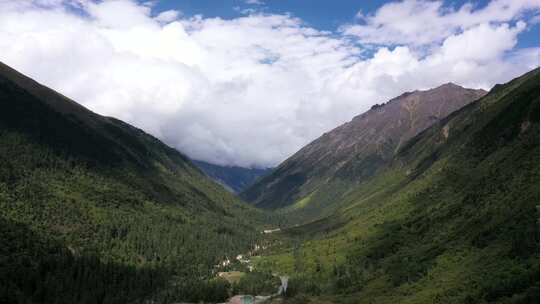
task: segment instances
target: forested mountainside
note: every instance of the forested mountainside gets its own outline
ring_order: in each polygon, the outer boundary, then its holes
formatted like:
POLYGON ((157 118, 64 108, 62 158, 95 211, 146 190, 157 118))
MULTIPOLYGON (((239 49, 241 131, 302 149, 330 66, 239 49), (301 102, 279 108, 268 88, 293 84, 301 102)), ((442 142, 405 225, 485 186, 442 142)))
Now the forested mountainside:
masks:
POLYGON ((223 301, 227 296, 226 283, 213 278, 212 267, 224 258, 250 249, 259 236, 255 227, 260 223, 261 213, 242 203, 221 187, 210 180, 183 155, 142 131, 114 118, 100 116, 0 63, 0 274, 0 303, 135 303, 153 299, 163 303, 183 301, 223 301))
POLYGON ((394 158, 378 173, 362 181, 340 198, 340 208, 330 216, 302 226, 285 229, 279 238, 290 238, 288 245, 273 249, 273 253, 260 260, 258 267, 279 268, 281 272, 297 274, 290 281, 290 294, 302 292, 315 296, 317 300, 345 303, 540 303, 540 140, 540 68, 504 85, 497 85, 484 97, 464 107, 401 145, 394 158))
POLYGON ((223 166, 212 164, 207 162, 194 160, 193 163, 199 167, 205 174, 220 184, 233 193, 239 193, 251 185, 259 178, 271 172, 272 169, 245 168, 236 166, 223 166))
MULTIPOLYGON (((0 63, 0 266, 0 303, 130 303, 223 302, 233 290, 258 290, 261 285, 270 292, 277 281, 273 274, 290 275, 284 301, 324 303, 483 303, 518 304, 540 303, 540 68, 504 85, 497 85, 487 94, 449 84, 429 91, 407 93, 362 115, 302 149, 307 161, 295 169, 319 173, 327 179, 305 195, 291 196, 286 182, 282 198, 297 200, 291 206, 283 201, 263 207, 280 208, 279 215, 292 222, 303 211, 308 224, 284 226, 264 235, 260 231, 268 218, 279 218, 246 205, 204 175, 188 158, 142 131, 116 119, 98 115, 0 63), (240 253, 248 252, 264 238, 265 249, 250 261, 257 271, 245 275, 236 289, 216 274, 214 265, 240 253), (426 100, 438 100, 445 95, 444 103, 464 106, 450 114, 426 100), (324 142, 337 149, 323 150, 324 142), (366 141, 358 144, 357 131, 366 141), (333 160, 337 167, 327 167, 333 160)), ((281 176, 279 169, 258 183, 281 176)))
POLYGON ((301 211, 313 218, 329 213, 337 207, 333 203, 355 184, 377 174, 379 170, 392 159, 395 154, 408 140, 456 110, 483 96, 486 92, 482 90, 466 89, 454 84, 449 83, 426 91, 416 91, 403 94, 384 104, 374 106, 366 113, 356 116, 353 120, 330 131, 303 148, 279 166, 275 170, 242 193, 243 198, 259 207, 274 209, 288 207, 288 211, 301 211))

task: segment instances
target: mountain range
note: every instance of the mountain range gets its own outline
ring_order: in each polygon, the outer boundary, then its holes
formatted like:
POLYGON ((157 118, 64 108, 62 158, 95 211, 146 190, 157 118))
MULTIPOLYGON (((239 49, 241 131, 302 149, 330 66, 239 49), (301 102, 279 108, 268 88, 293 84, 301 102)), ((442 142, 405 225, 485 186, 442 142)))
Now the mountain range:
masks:
POLYGON ((0 65, 0 230, 0 303, 118 303, 139 302, 150 299, 168 302, 172 299, 220 301, 227 297, 227 290, 212 275, 213 267, 226 257, 248 250, 259 236, 257 227, 261 222, 261 213, 243 203, 219 185, 210 180, 185 156, 145 132, 119 120, 94 113, 62 95, 37 83, 5 65, 0 65))
MULTIPOLYGON (((480 97, 445 117, 433 122, 431 126, 390 149, 393 153, 375 169, 356 176, 354 183, 348 183, 326 202, 336 207, 330 213, 306 219, 304 223, 286 222, 276 238, 277 245, 259 262, 258 267, 268 267, 280 272, 295 274, 289 283, 291 295, 309 294, 312 302, 368 303, 539 303, 540 297, 540 173, 540 69, 536 69, 504 85, 497 85, 487 94, 476 92, 480 97)), ((329 182, 313 186, 314 191, 329 191, 329 182)), ((360 159, 349 164, 352 173, 365 162, 360 159)), ((296 191, 281 201, 292 202, 299 198, 296 191)), ((285 217, 294 215, 294 210, 286 208, 282 210, 285 217)), ((290 159, 275 171, 290 167, 290 159)), ((272 188, 271 184, 258 184, 259 188, 272 188)), ((310 155, 311 149, 303 149, 301 154, 310 155)), ((308 147, 319 146, 320 138, 308 147)), ((368 112, 357 120, 374 115, 368 112)), ((332 136, 324 135, 322 139, 330 141, 332 136)), ((339 172, 344 166, 331 172, 339 172)), ((382 110, 377 107, 370 112, 382 110)), ((327 147, 326 151, 336 151, 327 147)))
POLYGON ((466 89, 452 83, 448 83, 430 90, 405 93, 383 104, 375 105, 367 112, 357 116, 350 121, 326 133, 306 146, 282 163, 270 174, 261 179, 242 193, 241 196, 258 207, 274 209, 287 207, 317 216, 334 209, 332 203, 347 191, 351 186, 374 175, 393 158, 396 153, 409 140, 450 114, 486 94, 483 90, 466 89))
POLYGON ((267 169, 247 168, 236 166, 222 166, 202 161, 195 160, 192 162, 200 168, 206 175, 233 193, 238 193, 244 190, 255 182, 259 178, 267 174, 273 170, 271 169, 267 169))
POLYGON ((145 132, 115 118, 102 116, 0 63, 0 303, 220 303, 235 295, 278 289, 275 281, 281 281, 280 293, 268 303, 468 303, 526 304, 540 301, 540 68, 504 84, 494 86, 489 92, 465 88, 449 83, 432 89, 405 93, 360 115, 311 142, 272 171, 227 168, 194 161, 145 132), (226 185, 251 204, 246 203, 222 186, 226 185))

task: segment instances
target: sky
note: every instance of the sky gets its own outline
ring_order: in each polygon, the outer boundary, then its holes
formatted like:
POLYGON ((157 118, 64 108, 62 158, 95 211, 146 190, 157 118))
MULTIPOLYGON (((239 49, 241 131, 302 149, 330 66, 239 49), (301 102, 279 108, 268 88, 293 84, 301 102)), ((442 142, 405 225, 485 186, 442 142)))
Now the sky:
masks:
POLYGON ((540 0, 435 1, 415 0, 394 1, 310 0, 193 0, 189 1, 81 0, 0 0, 0 60, 102 115, 113 116, 128 122, 154 135, 192 158, 217 164, 264 168, 275 166, 317 137, 377 104, 388 100, 406 91, 432 88, 450 81, 466 87, 488 89, 540 66, 540 0))

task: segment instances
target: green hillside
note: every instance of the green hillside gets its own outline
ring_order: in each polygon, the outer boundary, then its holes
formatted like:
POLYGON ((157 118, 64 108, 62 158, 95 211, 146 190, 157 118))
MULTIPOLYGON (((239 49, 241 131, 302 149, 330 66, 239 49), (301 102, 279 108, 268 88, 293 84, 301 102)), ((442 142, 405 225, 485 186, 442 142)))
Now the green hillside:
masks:
MULTIPOLYGON (((369 171, 370 158, 349 158, 332 175, 332 180, 271 215, 246 205, 208 178, 183 155, 140 130, 118 120, 96 114, 5 66, 0 64, 0 248, 0 303, 138 303, 223 302, 233 289, 242 292, 262 287, 270 294, 278 281, 272 274, 291 276, 284 302, 299 303, 540 303, 540 68, 495 89, 472 103, 473 92, 457 88, 467 105, 452 114, 425 122, 431 126, 415 129, 393 148, 371 144, 370 149, 384 148, 385 160, 369 171), (214 265, 228 257, 247 252, 257 243, 265 247, 250 259, 256 271, 246 275, 232 288, 227 281, 216 278, 214 265), (281 220, 283 230, 261 236, 267 220, 281 220), (306 219, 313 219, 302 226, 297 224, 306 219)), ((351 140, 351 132, 325 138, 337 146, 342 138, 351 140)), ((316 155, 324 149, 323 141, 317 143, 316 155)), ((321 161, 324 171, 331 167, 321 161)), ((346 148, 338 156, 348 156, 346 148)))
POLYGON ((280 246, 278 241, 271 252, 257 262, 260 268, 278 268, 283 273, 293 274, 289 294, 306 293, 319 302, 358 303, 540 303, 540 227, 539 223, 540 185, 540 68, 506 84, 496 86, 488 95, 452 114, 404 144, 390 163, 373 177, 358 184, 336 203, 341 207, 329 217, 305 225, 288 229, 271 237, 287 241, 280 246))
POLYGON ((165 303, 176 301, 223 301, 227 295, 224 282, 213 279, 212 267, 226 256, 232 256, 250 249, 258 237, 257 226, 261 224, 262 214, 240 202, 220 186, 209 180, 185 156, 142 131, 118 120, 97 115, 59 94, 38 84, 4 65, 0 65, 0 271, 0 303, 139 303, 151 298, 165 303))
POLYGON ((398 150, 410 139, 455 111, 485 95, 485 90, 466 89, 450 82, 430 90, 407 92, 383 104, 374 106, 368 111, 355 117, 350 121, 324 134, 303 148, 281 164, 272 172, 259 180, 242 193, 242 197, 258 207, 276 210, 287 214, 292 223, 304 222, 328 215, 340 207, 339 201, 347 194, 348 190, 378 174, 393 158, 398 150))

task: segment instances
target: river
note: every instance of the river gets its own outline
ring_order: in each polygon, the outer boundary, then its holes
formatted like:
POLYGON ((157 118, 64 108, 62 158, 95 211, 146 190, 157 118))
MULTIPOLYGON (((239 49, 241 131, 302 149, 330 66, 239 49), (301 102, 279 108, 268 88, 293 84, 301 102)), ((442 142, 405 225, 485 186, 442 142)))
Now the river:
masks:
POLYGON ((286 292, 288 286, 288 282, 289 278, 288 276, 280 276, 281 284, 281 286, 279 287, 277 295, 281 295, 286 292))
POLYGON ((278 289, 277 293, 269 296, 261 296, 241 295, 237 295, 228 300, 227 304, 262 304, 274 298, 282 295, 287 291, 289 278, 288 276, 279 276, 281 283, 278 289))

